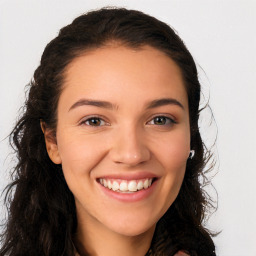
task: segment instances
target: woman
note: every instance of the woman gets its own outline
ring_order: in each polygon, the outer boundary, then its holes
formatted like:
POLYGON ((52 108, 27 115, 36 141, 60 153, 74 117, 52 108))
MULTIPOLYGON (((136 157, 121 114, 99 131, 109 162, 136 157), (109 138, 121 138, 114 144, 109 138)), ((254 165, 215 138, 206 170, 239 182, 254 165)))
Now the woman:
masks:
POLYGON ((215 255, 211 234, 202 225, 209 202, 199 181, 209 153, 203 146, 198 126, 200 91, 196 67, 192 57, 181 40, 169 26, 154 18, 137 11, 122 9, 107 8, 82 15, 61 30, 58 36, 47 45, 29 88, 29 94, 23 115, 12 132, 13 143, 17 150, 19 161, 15 170, 15 181, 10 185, 9 190, 15 188, 14 197, 9 192, 10 204, 8 222, 0 255, 144 255, 215 255))

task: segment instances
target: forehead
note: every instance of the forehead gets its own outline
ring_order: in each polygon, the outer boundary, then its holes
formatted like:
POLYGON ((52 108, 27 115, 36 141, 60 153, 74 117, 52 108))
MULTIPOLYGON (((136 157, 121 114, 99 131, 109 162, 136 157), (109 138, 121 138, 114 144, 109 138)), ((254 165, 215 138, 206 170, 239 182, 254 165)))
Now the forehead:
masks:
POLYGON ((85 52, 70 63, 66 69, 64 76, 64 85, 62 94, 68 94, 69 99, 77 97, 81 94, 85 94, 87 98, 96 97, 111 101, 114 97, 126 100, 131 96, 137 95, 139 97, 130 97, 130 99, 139 100, 139 98, 152 101, 152 97, 174 97, 183 102, 186 107, 187 103, 187 96, 180 69, 171 58, 161 51, 149 46, 144 46, 137 49, 121 46, 107 46, 85 52))

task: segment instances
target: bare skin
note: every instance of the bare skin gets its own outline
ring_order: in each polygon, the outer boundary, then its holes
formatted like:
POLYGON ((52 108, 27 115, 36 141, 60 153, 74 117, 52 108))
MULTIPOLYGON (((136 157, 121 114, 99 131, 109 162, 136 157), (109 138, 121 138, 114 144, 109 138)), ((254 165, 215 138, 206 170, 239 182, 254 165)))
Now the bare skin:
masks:
POLYGON ((127 256, 136 255, 145 255, 149 249, 154 232, 155 226, 148 230, 146 232, 136 236, 127 236, 118 234, 115 232, 110 232, 109 229, 102 230, 102 227, 98 227, 97 223, 90 225, 91 221, 88 221, 88 223, 84 223, 78 230, 75 243, 77 250, 81 256, 90 255, 90 256, 103 255, 115 255, 113 256, 121 255, 127 256))
POLYGON ((58 121, 56 135, 56 140, 49 139, 51 131, 45 130, 45 135, 48 154, 53 162, 57 164, 62 164, 63 172, 68 185, 74 196, 76 205, 78 224, 75 242, 78 251, 81 255, 114 256, 144 256, 150 246, 157 221, 162 217, 178 195, 185 173, 186 164, 190 149, 190 134, 188 101, 180 70, 176 64, 163 53, 149 46, 136 50, 121 46, 111 45, 88 52, 72 61, 66 71, 64 88, 60 96, 58 107, 58 121), (132 192, 119 190, 122 183, 134 182, 138 188, 140 182, 147 184, 140 190, 132 192), (118 187, 117 192, 112 189, 114 182, 118 187), (105 186, 103 182, 110 183, 110 187, 105 186))

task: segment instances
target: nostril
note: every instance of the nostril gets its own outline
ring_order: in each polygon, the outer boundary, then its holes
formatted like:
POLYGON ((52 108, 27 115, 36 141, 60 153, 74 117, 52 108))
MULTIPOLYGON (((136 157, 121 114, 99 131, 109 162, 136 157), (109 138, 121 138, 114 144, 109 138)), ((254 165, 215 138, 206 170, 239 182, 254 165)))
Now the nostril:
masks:
POLYGON ((109 151, 109 155, 113 162, 117 163, 118 164, 123 164, 131 166, 135 166, 141 163, 147 162, 151 157, 151 154, 149 148, 144 143, 140 143, 141 139, 136 137, 135 139, 134 134, 130 136, 124 135, 126 136, 119 137, 114 141, 112 146, 110 150, 109 151))

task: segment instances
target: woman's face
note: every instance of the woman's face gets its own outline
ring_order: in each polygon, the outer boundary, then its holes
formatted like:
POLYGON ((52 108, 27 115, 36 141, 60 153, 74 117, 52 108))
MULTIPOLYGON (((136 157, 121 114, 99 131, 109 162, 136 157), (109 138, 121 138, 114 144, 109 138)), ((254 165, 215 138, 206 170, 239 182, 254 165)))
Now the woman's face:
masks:
POLYGON ((75 198, 78 220, 78 224, 95 225, 103 229, 125 235, 132 236, 138 235, 154 227, 176 198, 182 183, 190 148, 190 133, 188 101, 180 70, 176 64, 162 52, 149 46, 145 46, 137 50, 120 46, 109 46, 87 52, 83 55, 73 60, 66 70, 64 86, 58 104, 58 119, 56 135, 56 144, 52 141, 47 141, 47 149, 52 161, 62 166, 66 181, 75 198))

